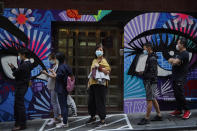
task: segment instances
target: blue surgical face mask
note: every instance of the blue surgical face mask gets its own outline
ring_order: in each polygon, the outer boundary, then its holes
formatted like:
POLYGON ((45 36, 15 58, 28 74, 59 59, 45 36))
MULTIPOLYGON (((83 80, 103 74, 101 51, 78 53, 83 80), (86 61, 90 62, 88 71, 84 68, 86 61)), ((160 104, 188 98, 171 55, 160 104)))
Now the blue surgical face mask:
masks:
POLYGON ((23 61, 22 60, 20 56, 17 56, 17 64, 22 64, 23 61))
POLYGON ((103 51, 97 50, 96 53, 97 58, 98 57, 103 56, 103 51))
POLYGON ((143 50, 143 53, 146 55, 148 55, 148 51, 147 50, 143 50))
POLYGON ((55 61, 51 60, 49 60, 49 63, 52 65, 56 64, 55 63, 55 61))
POLYGON ((178 45, 176 45, 176 50, 179 51, 180 49, 178 45))
POLYGON ((16 58, 20 61, 21 61, 21 57, 19 56, 16 58))

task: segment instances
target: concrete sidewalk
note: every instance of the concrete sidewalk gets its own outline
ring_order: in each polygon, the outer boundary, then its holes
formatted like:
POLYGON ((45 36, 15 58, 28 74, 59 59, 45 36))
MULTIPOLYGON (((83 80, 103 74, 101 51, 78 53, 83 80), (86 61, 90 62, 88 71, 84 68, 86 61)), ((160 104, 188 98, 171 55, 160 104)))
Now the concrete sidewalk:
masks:
MULTIPOLYGON (((180 117, 174 117, 169 115, 170 112, 162 112, 163 117, 163 121, 152 122, 152 121, 147 125, 137 125, 137 124, 144 116, 144 114, 136 114, 130 115, 129 113, 128 117, 131 124, 132 122, 132 126, 135 131, 139 131, 148 130, 146 131, 153 130, 167 130, 171 131, 173 130, 177 131, 182 130, 195 130, 197 131, 197 110, 191 110, 192 114, 189 120, 184 120, 180 117)), ((154 117, 155 113, 152 113, 151 117, 154 117)))
MULTIPOLYGON (((96 127, 96 123, 91 125, 87 125, 84 123, 88 120, 89 116, 70 117, 69 120, 69 128, 65 128, 57 129, 53 126, 50 127, 46 125, 49 120, 50 119, 43 119, 31 120, 27 122, 27 127, 28 127, 25 131, 66 131, 64 130, 71 131, 118 131, 116 130, 122 131, 126 131, 133 130, 137 131, 156 130, 167 130, 171 131, 173 130, 177 131, 182 130, 186 131, 191 130, 195 130, 197 131, 197 110, 192 110, 192 114, 190 119, 188 120, 182 120, 181 117, 173 117, 168 115, 169 112, 162 112, 164 119, 163 121, 156 122, 152 122, 148 125, 140 126, 136 124, 144 117, 144 113, 136 114, 128 114, 130 115, 122 114, 115 114, 107 115, 106 122, 106 126, 102 127, 96 127)), ((2 122, 4 123, 0 123, 0 131, 11 131, 12 128, 14 124, 14 122, 2 122)), ((154 117, 155 113, 152 113, 152 117, 154 117)), ((98 123, 99 119, 97 119, 98 123)))

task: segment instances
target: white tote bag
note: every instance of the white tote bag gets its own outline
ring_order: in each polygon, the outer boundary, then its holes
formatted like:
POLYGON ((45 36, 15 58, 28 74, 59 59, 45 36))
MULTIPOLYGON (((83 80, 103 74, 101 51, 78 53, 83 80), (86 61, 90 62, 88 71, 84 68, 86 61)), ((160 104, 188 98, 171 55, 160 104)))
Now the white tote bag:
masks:
POLYGON ((72 95, 68 95, 67 98, 68 112, 68 116, 77 116, 77 108, 75 102, 71 96, 72 95))

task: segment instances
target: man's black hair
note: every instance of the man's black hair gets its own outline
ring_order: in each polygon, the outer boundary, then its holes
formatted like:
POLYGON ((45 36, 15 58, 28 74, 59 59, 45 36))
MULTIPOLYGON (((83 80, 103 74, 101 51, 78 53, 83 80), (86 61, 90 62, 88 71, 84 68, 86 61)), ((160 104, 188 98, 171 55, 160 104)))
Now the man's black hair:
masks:
POLYGON ((180 44, 182 44, 185 48, 187 44, 187 39, 183 37, 182 37, 178 40, 180 40, 180 44))
POLYGON ((30 53, 27 49, 23 48, 22 47, 19 51, 19 52, 21 55, 25 55, 26 58, 29 58, 30 57, 30 53))
POLYGON ((56 54, 53 52, 48 56, 51 57, 53 59, 57 58, 56 57, 56 54))
POLYGON ((152 44, 149 42, 145 44, 142 46, 151 47, 149 48, 153 49, 152 44))
POLYGON ((56 52, 56 58, 59 62, 59 64, 63 64, 65 61, 65 56, 62 52, 58 52, 57 54, 56 52))

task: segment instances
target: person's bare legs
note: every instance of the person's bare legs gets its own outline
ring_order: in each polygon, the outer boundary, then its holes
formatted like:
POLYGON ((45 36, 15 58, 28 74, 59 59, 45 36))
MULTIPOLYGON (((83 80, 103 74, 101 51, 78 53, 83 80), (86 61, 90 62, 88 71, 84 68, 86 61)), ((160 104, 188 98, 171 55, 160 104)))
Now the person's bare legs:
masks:
POLYGON ((153 101, 153 105, 157 113, 157 115, 161 117, 161 113, 160 110, 159 105, 156 99, 154 100, 153 101))
POLYGON ((152 110, 152 103, 154 103, 150 100, 147 100, 147 109, 145 119, 149 120, 148 119, 150 118, 150 114, 152 110))

